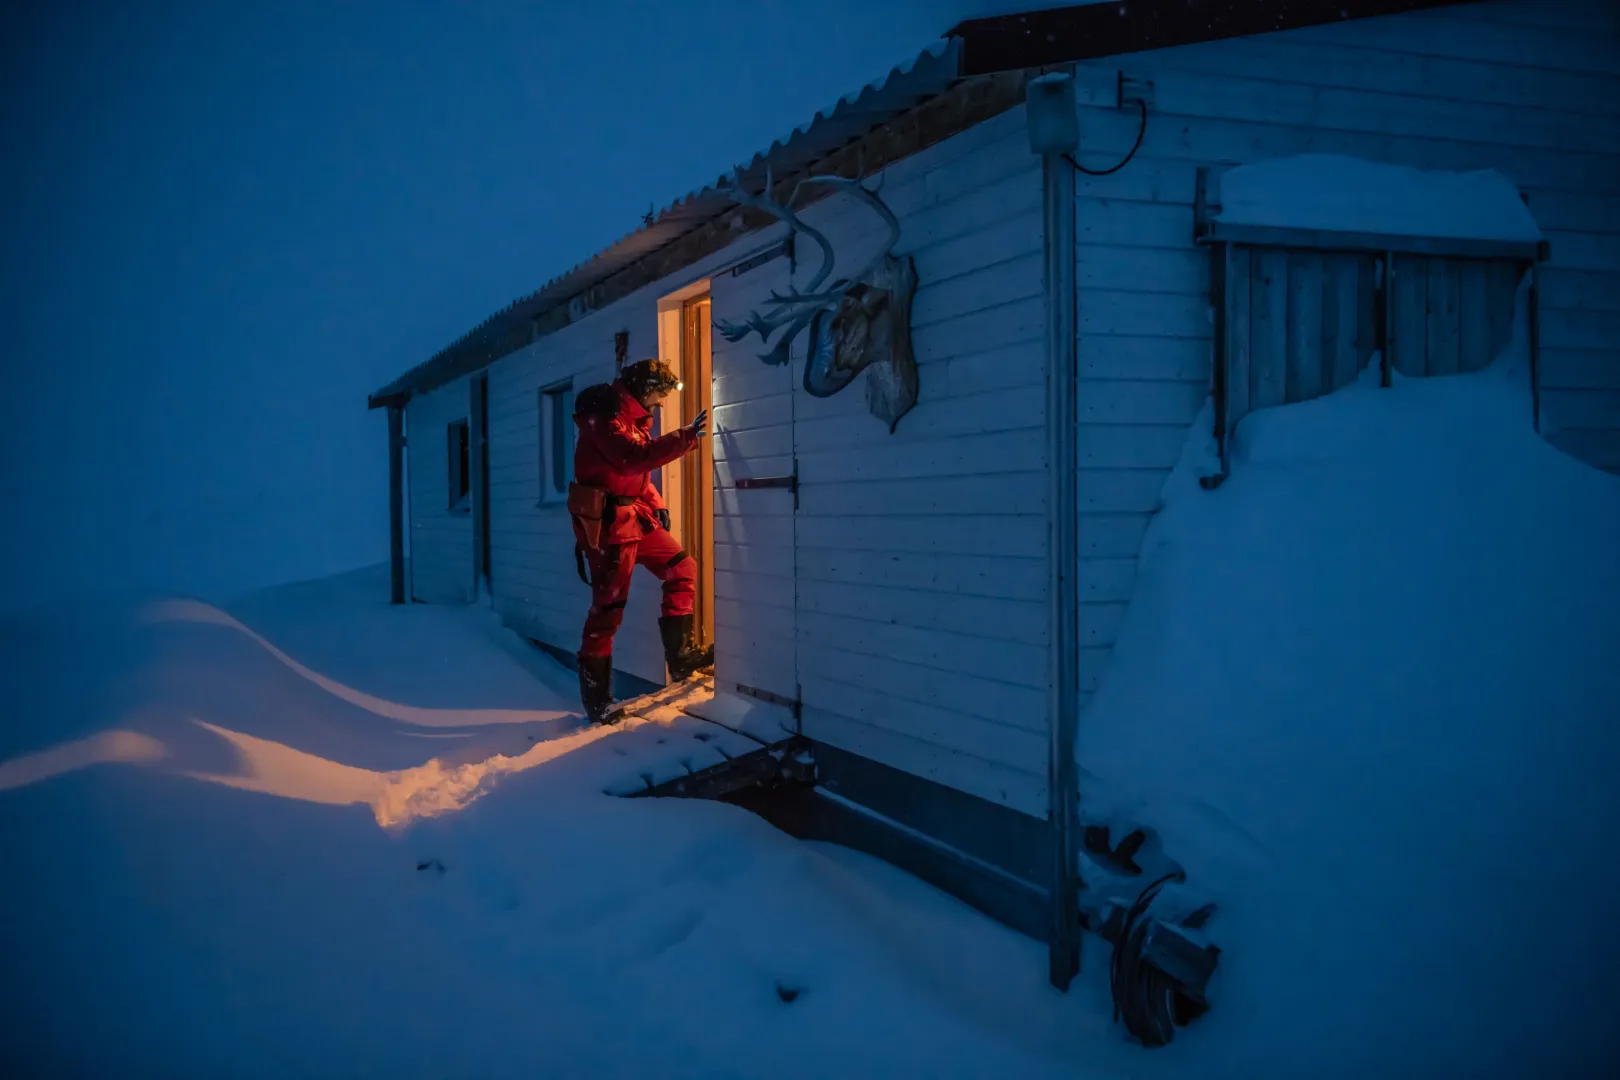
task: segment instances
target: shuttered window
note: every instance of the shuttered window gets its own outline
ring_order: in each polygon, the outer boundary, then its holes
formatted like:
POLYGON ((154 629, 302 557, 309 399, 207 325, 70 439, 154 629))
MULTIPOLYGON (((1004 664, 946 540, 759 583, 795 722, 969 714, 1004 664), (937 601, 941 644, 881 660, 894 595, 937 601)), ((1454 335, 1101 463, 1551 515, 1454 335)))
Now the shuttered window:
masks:
POLYGON ((1489 365, 1510 340, 1516 292, 1523 267, 1515 261, 1283 249, 1231 245, 1226 252, 1223 314, 1225 414, 1229 433, 1246 414, 1261 408, 1309 400, 1350 385, 1382 349, 1391 369, 1410 378, 1475 372, 1489 365))
POLYGON ((1379 356, 1381 382, 1388 385, 1394 372, 1411 378, 1476 372, 1490 365, 1511 340, 1520 280, 1530 276, 1530 373, 1534 418, 1539 427, 1539 368, 1537 263, 1546 257, 1545 243, 1383 235, 1228 224, 1209 215, 1201 188, 1195 239, 1210 248, 1214 336, 1213 395, 1221 474, 1203 479, 1206 486, 1217 486, 1228 472, 1231 437, 1240 421, 1255 410, 1313 399, 1350 385, 1379 356))
POLYGON ((1524 264, 1508 260, 1481 260, 1395 255, 1391 276, 1390 362, 1393 370, 1411 377, 1451 375, 1481 370, 1492 362, 1511 341, 1516 295, 1524 264))

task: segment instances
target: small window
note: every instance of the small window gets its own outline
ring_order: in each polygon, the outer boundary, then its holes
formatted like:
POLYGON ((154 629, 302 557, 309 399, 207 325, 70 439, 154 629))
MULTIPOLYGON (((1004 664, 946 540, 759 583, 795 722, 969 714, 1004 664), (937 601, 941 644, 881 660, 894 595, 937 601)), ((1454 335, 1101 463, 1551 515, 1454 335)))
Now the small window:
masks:
POLYGON ((573 478, 574 427, 572 419, 574 404, 574 392, 570 381, 542 388, 538 394, 540 504, 566 501, 569 484, 573 478))
POLYGON ((470 512, 471 469, 470 452, 470 427, 466 418, 448 424, 448 471, 449 505, 452 511, 470 512))

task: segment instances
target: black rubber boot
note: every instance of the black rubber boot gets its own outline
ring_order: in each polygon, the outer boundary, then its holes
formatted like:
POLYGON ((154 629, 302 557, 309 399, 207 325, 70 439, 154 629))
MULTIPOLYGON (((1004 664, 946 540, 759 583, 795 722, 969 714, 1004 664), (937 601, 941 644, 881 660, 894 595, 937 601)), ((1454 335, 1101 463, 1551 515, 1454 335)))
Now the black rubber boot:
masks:
POLYGON ((712 668, 714 661, 713 645, 698 649, 695 643, 695 617, 690 615, 660 617, 659 626, 671 681, 680 682, 689 678, 701 669, 712 668))
POLYGON ((612 694, 612 656, 600 657, 578 656, 581 701, 587 717, 593 724, 607 722, 608 713, 613 703, 612 694))

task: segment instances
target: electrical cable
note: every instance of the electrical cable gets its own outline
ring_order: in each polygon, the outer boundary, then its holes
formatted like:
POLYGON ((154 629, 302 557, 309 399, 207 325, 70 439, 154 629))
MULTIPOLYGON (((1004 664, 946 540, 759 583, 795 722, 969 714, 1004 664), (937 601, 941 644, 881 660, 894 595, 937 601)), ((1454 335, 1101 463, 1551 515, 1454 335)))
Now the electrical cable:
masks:
POLYGON ((1148 109, 1145 100, 1138 99, 1137 103, 1140 109, 1140 123, 1135 142, 1130 150, 1120 162, 1106 170, 1094 170, 1081 165, 1071 154, 1063 153, 1063 158, 1077 170, 1085 175, 1097 177, 1106 176, 1118 171, 1131 161, 1141 147, 1145 134, 1148 116, 1148 109))
POLYGON ((1110 967, 1110 988, 1115 1008, 1114 1020, 1123 1022, 1128 1031, 1148 1047, 1166 1045, 1173 1039, 1176 985, 1166 975, 1142 961, 1141 952, 1151 920, 1142 919, 1163 886, 1173 881, 1185 880, 1184 872, 1176 870, 1158 879, 1143 890, 1124 917, 1115 945, 1110 967))

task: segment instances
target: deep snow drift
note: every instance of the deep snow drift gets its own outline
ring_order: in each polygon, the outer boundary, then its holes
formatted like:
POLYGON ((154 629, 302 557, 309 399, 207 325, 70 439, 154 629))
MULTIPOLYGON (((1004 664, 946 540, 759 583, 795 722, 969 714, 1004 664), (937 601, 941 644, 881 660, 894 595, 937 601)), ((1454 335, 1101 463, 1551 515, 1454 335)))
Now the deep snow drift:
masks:
POLYGON ((1560 454, 1533 433, 1522 335, 1495 366, 1476 375, 1377 384, 1377 372, 1332 397, 1252 414, 1239 428, 1229 480, 1210 493, 1196 479, 1214 470, 1212 445, 1193 439, 1151 528, 1113 666, 1078 731, 1084 814, 1120 811, 1160 830, 1170 853, 1222 903, 1211 934, 1226 950, 1210 991, 1215 1007, 1151 1065, 1220 1077, 1593 1076, 1620 1062, 1620 1038, 1609 1014, 1620 956, 1620 612, 1620 480, 1560 454))
POLYGON ((482 608, 387 607, 385 574, 372 573, 262 593, 219 608, 171 601, 65 614, 56 622, 0 623, 0 685, 9 721, 0 732, 0 942, 7 1006, 0 1035, 0 1075, 521 1077, 1108 1076, 1098 1058, 1127 1061, 1136 1053, 1110 1023, 1099 975, 1066 999, 1044 986, 1045 950, 891 868, 844 850, 795 842, 744 811, 716 803, 617 800, 601 792, 625 767, 626 734, 578 727, 571 674, 519 643, 482 608))
POLYGON ((625 801, 600 793, 624 769, 624 736, 578 728, 571 675, 512 638, 484 608, 387 607, 381 572, 272 590, 217 607, 173 599, 0 623, 0 866, 0 947, 6 983, 0 1074, 219 1076, 985 1076, 1290 1077, 1595 1075, 1619 1057, 1606 1010, 1620 953, 1615 910, 1620 846, 1620 482, 1553 451, 1531 431, 1521 354, 1480 375, 1355 386, 1323 400, 1251 414, 1240 427, 1230 480, 1214 493, 1197 487, 1210 449, 1194 438, 1151 533, 1114 667, 1079 728, 1084 814, 1145 821, 1221 906, 1210 933, 1224 949, 1208 1015, 1159 1052, 1132 1047, 1109 1018, 1106 946, 1088 937, 1083 976, 1066 998, 1045 987, 1045 951, 893 869, 837 848, 796 843, 741 810, 713 803, 625 801))

